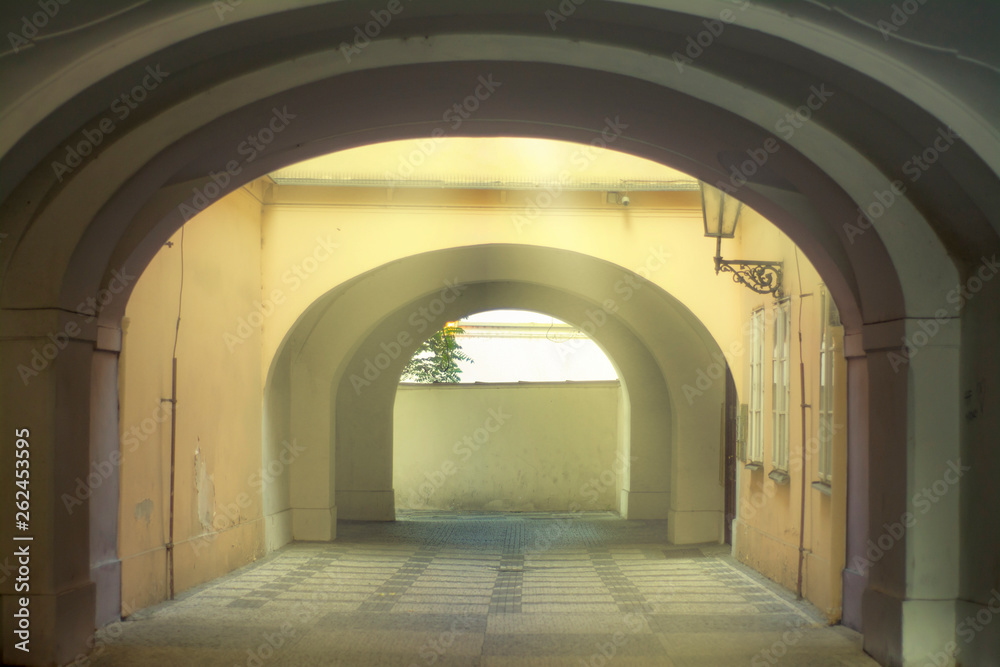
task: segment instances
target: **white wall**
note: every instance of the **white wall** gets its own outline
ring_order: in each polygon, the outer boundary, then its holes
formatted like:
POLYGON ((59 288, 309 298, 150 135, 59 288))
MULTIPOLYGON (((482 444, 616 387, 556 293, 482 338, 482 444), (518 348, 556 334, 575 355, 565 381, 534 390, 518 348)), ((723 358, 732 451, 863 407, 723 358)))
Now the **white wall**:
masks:
POLYGON ((394 409, 393 483, 397 505, 401 509, 524 511, 617 510, 618 430, 618 408, 621 392, 618 381, 586 383, 527 383, 523 384, 435 385, 401 384, 398 389, 394 409))
POLYGON ((480 337, 460 335, 455 338, 473 361, 458 361, 462 383, 494 382, 597 381, 609 381, 618 378, 615 369, 605 354, 592 340, 585 338, 520 338, 480 337))

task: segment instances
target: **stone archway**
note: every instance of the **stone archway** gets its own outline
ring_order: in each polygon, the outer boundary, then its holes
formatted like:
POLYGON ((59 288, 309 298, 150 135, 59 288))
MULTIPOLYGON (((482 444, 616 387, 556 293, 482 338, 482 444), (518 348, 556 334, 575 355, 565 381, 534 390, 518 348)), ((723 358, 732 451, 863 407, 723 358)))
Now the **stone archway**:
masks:
MULTIPOLYGON (((783 15, 765 2, 746 10, 715 47, 681 69, 670 56, 726 7, 678 1, 668 10, 626 3, 588 3, 555 32, 538 12, 496 3, 447 12, 443 0, 401 17, 352 64, 328 43, 369 18, 360 4, 335 12, 323 1, 292 10, 257 8, 227 25, 210 8, 160 16, 152 6, 66 41, 75 63, 34 50, 19 64, 5 118, 2 227, 4 400, 0 421, 10 432, 30 416, 39 450, 37 515, 61 541, 88 543, 87 522, 67 522, 54 512, 59 484, 87 468, 81 432, 94 441, 116 438, 101 416, 114 405, 113 367, 124 300, 113 303, 95 320, 80 308, 123 267, 137 272, 185 215, 177 204, 195 205, 213 182, 220 194, 282 164, 341 147, 444 130, 441 113, 491 71, 504 85, 491 100, 491 111, 462 124, 462 134, 541 136, 591 142, 610 119, 630 126, 615 147, 676 166, 713 183, 726 178, 735 157, 777 140, 766 170, 737 194, 789 233, 823 275, 843 312, 848 331, 853 418, 850 439, 859 504, 850 510, 872 526, 850 535, 848 557, 864 552, 864 538, 905 513, 911 490, 933 479, 933 465, 974 450, 981 465, 965 480, 963 501, 908 533, 906 545, 879 562, 849 590, 867 585, 865 647, 886 662, 913 661, 952 638, 957 608, 976 609, 987 602, 989 556, 997 547, 961 538, 962 521, 974 521, 998 462, 982 447, 996 427, 984 397, 971 424, 957 396, 996 369, 995 306, 989 298, 972 301, 943 336, 935 337, 901 374, 890 360, 975 269, 981 253, 998 248, 996 189, 1000 142, 986 112, 994 86, 979 75, 950 76, 963 65, 926 66, 925 54, 808 9, 806 22, 783 15), (102 117, 103 105, 160 61, 170 73, 154 98, 105 140, 91 161, 58 178, 50 165, 102 117), (960 134, 936 174, 911 183, 905 197, 891 189, 907 161, 947 124, 960 134), (58 331, 72 331, 72 340, 40 381, 22 389, 16 363, 58 331), (255 160, 227 168, 246 136, 268 124, 286 106, 305 109, 255 160), (817 82, 830 81, 835 99, 812 121, 774 140, 775 122, 801 105, 817 82), (892 213, 871 227, 857 212, 892 194, 892 213), (492 12, 506 15, 507 31, 496 35, 492 12), (263 48, 262 31, 274 36, 263 48)), ((37 629, 44 636, 64 639, 44 660, 72 656, 92 630, 93 585, 89 583, 87 548, 58 549, 51 536, 40 544, 37 629)), ((856 595, 852 619, 860 622, 856 595)))
POLYGON ((392 520, 394 504, 391 482, 392 410, 399 375, 409 356, 401 351, 461 314, 490 307, 523 307, 550 312, 569 323, 601 322, 591 337, 614 359, 629 402, 623 419, 625 455, 643 462, 622 488, 620 506, 625 517, 668 519, 668 538, 675 543, 718 541, 722 535, 722 488, 717 479, 719 437, 717 415, 724 388, 712 387, 710 397, 693 409, 681 410, 676 403, 682 384, 721 352, 703 325, 681 304, 654 285, 624 297, 613 288, 629 271, 611 263, 567 251, 530 246, 492 245, 449 249, 413 256, 367 273, 314 306, 320 317, 305 316, 309 333, 305 344, 295 350, 296 366, 281 371, 292 375, 293 430, 305 439, 313 460, 304 460, 298 469, 312 478, 317 467, 330 470, 328 485, 303 504, 314 508, 326 502, 329 510, 301 510, 296 539, 328 539, 335 534, 335 518, 392 520), (412 320, 422 305, 442 301, 432 319, 412 320), (662 330, 671 330, 672 347, 658 349, 653 343, 662 330), (385 365, 372 362, 384 355, 385 365))

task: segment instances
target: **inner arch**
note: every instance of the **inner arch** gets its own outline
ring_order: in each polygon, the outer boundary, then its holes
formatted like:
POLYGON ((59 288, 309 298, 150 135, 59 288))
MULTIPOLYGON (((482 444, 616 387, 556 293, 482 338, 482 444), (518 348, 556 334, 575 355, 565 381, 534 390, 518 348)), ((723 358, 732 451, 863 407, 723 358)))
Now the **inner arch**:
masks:
POLYGON ((717 407, 723 399, 723 387, 712 388, 719 396, 680 412, 675 405, 683 383, 720 353, 710 335, 684 306, 655 286, 615 299, 614 284, 630 272, 622 267, 573 252, 531 246, 491 245, 456 248, 412 256, 368 273, 325 308, 296 356, 307 377, 301 377, 302 387, 330 387, 329 395, 308 391, 290 401, 306 423, 295 424, 295 431, 329 443, 335 454, 331 463, 331 488, 336 488, 334 507, 339 518, 392 519, 394 503, 391 486, 392 416, 398 378, 407 356, 390 353, 409 336, 428 335, 445 323, 469 312, 496 307, 523 308, 546 312, 579 327, 587 320, 603 322, 593 335, 616 363, 628 402, 626 425, 630 460, 644 463, 622 490, 621 509, 625 517, 675 519, 668 524, 673 542, 718 541, 722 527, 722 487, 713 471, 719 455, 717 407), (673 333, 670 348, 650 345, 666 329, 673 333), (434 320, 425 320, 420 307, 439 312, 434 320), (434 307, 435 300, 448 301, 443 308, 434 307), (339 351, 330 352, 331 340, 339 351))

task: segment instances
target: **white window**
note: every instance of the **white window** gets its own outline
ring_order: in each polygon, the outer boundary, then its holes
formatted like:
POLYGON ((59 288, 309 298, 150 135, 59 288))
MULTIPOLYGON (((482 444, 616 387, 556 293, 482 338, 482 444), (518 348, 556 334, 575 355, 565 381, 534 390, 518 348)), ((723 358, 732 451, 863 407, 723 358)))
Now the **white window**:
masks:
POLYGON ((772 465, 776 470, 788 471, 789 445, 789 409, 790 396, 789 367, 789 334, 791 326, 790 300, 785 299, 775 304, 775 318, 773 360, 772 405, 773 415, 772 430, 773 455, 772 465))
POLYGON ((835 344, 834 327, 840 326, 839 315, 835 304, 824 288, 821 292, 822 299, 821 312, 820 371, 819 406, 819 433, 818 472, 820 481, 829 483, 832 478, 832 448, 834 429, 834 380, 836 344, 835 344))
POLYGON ((763 463, 763 419, 764 383, 762 374, 764 353, 764 309, 758 309, 752 312, 751 325, 750 392, 749 398, 748 431, 748 462, 757 463, 763 463))

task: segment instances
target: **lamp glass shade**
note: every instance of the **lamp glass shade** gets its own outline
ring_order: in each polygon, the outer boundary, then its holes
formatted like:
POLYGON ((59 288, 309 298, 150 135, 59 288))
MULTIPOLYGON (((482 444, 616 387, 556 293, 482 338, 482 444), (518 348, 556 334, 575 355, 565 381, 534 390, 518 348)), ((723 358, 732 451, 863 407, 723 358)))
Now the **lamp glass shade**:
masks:
POLYGON ((724 192, 701 181, 700 185, 703 208, 703 216, 706 236, 718 238, 733 238, 742 208, 742 202, 734 198, 727 196, 724 192))

